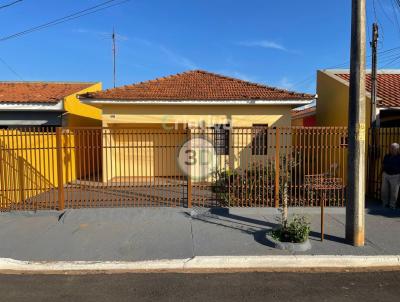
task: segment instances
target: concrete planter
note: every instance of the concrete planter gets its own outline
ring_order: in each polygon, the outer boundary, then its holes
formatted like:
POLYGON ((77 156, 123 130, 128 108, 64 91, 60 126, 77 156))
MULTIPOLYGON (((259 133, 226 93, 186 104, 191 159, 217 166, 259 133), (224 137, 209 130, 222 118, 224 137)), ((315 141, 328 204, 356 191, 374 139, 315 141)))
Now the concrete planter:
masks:
POLYGON ((276 248, 283 250, 287 250, 293 252, 303 252, 311 249, 311 243, 309 239, 302 243, 301 243, 281 242, 273 238, 270 234, 266 234, 266 239, 271 242, 274 246, 276 248))

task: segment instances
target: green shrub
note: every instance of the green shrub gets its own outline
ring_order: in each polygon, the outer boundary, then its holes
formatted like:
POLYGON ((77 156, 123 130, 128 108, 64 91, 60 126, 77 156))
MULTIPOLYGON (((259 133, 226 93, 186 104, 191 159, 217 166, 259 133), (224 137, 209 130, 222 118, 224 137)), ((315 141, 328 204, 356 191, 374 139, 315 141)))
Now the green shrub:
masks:
MULTIPOLYGON (((249 205, 263 202, 259 199, 262 191, 265 198, 272 197, 275 193, 275 160, 270 158, 263 162, 255 162, 244 168, 237 168, 233 170, 218 170, 213 172, 214 180, 211 187, 212 192, 215 193, 222 206, 239 206, 244 202, 249 205)), ((300 156, 297 156, 296 162, 293 156, 280 157, 280 179, 278 188, 280 200, 284 199, 285 189, 291 182, 293 168, 298 165, 300 156)))
POLYGON ((310 223, 307 218, 303 216, 299 216, 295 215, 292 220, 284 223, 282 223, 281 227, 271 232, 271 235, 273 238, 282 242, 303 243, 308 239, 310 231, 310 223))

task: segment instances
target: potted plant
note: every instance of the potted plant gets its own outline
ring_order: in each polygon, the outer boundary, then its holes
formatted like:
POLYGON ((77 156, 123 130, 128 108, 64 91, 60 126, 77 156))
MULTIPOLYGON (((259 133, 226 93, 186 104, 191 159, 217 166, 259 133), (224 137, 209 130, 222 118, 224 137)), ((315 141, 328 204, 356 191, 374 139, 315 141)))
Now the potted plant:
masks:
POLYGON ((278 219, 280 226, 272 231, 266 235, 268 240, 273 243, 275 247, 283 250, 287 250, 296 252, 305 251, 311 249, 311 244, 309 240, 310 227, 310 223, 305 216, 294 215, 289 221, 288 217, 288 213, 287 204, 284 197, 283 208, 279 210, 281 211, 281 215, 278 219))

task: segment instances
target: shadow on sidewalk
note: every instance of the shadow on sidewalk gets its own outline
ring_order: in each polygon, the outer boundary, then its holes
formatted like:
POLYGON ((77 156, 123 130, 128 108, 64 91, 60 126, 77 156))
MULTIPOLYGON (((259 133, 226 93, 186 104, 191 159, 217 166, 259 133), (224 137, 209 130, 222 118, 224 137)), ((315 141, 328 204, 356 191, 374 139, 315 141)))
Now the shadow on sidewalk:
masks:
MULTIPOLYGON (((334 235, 324 234, 324 241, 330 241, 344 244, 348 244, 345 239, 346 238, 339 237, 334 235)), ((321 239, 321 233, 319 232, 311 231, 310 234, 310 240, 314 241, 318 241, 321 242, 320 237, 321 239)))
POLYGON ((368 209, 368 210, 367 214, 376 216, 380 216, 388 218, 400 218, 400 209, 391 209, 382 208, 378 209, 368 209))
POLYGON ((230 215, 228 209, 213 209, 207 212, 199 213, 193 213, 182 212, 182 214, 191 219, 214 225, 239 231, 246 234, 253 236, 254 240, 259 243, 272 248, 274 247, 272 243, 267 240, 265 235, 273 228, 277 227, 277 224, 261 220, 255 219, 250 218, 237 215, 230 215))
MULTIPOLYGON (((269 247, 274 248, 274 245, 266 239, 266 234, 279 226, 279 224, 257 219, 242 216, 229 213, 229 209, 210 209, 209 211, 205 211, 198 213, 193 212, 191 213, 183 212, 183 215, 189 218, 206 223, 216 225, 222 227, 240 231, 241 232, 252 236, 256 242, 269 247)), ((345 239, 334 235, 325 234, 325 241, 330 241, 343 244, 347 244, 345 239)), ((315 241, 319 241, 321 234, 320 232, 312 231, 310 233, 310 240, 315 241)))
POLYGON ((399 218, 400 216, 400 208, 395 209, 385 208, 383 207, 381 202, 379 200, 371 199, 367 199, 366 202, 366 206, 367 214, 376 216, 380 216, 390 218, 399 218))

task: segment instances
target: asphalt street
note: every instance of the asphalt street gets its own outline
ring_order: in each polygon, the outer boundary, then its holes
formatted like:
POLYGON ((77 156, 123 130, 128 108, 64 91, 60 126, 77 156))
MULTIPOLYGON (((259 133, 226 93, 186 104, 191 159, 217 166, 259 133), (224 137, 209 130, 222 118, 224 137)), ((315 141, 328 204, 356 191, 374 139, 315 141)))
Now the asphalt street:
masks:
POLYGON ((157 301, 227 301, 231 302, 242 301, 356 301, 400 301, 400 271, 395 272, 329 273, 239 273, 205 274, 152 273, 142 274, 55 275, 0 275, 0 301, 28 301, 32 302, 41 301, 157 301))

